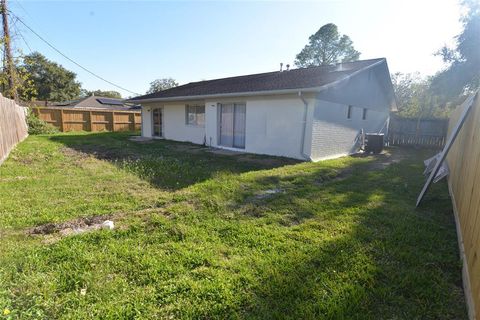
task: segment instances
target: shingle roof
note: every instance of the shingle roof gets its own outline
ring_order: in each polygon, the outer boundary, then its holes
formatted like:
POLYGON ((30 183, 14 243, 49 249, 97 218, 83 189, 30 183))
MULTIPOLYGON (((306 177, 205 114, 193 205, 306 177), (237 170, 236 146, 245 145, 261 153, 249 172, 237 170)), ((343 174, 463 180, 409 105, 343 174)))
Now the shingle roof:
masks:
POLYGON ((380 61, 384 61, 384 57, 378 59, 364 60, 339 64, 335 65, 303 68, 280 72, 280 71, 240 76, 211 80, 190 83, 155 93, 144 95, 129 99, 129 101, 140 101, 154 99, 165 99, 179 97, 211 96, 224 94, 241 93, 256 93, 294 89, 316 88, 346 78, 357 71, 368 67, 380 61))
POLYGON ((55 103, 55 106, 70 107, 74 108, 97 109, 120 110, 127 110, 138 109, 137 106, 132 106, 131 104, 127 104, 124 99, 118 99, 96 96, 89 96, 84 98, 75 100, 58 103, 55 103))

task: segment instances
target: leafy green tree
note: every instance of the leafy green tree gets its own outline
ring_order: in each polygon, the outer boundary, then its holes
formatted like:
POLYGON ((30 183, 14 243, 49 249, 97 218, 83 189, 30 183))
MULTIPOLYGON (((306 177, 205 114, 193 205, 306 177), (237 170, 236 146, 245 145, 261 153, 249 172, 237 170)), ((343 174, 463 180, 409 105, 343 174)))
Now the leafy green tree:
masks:
POLYGON ((450 103, 466 93, 473 91, 480 86, 480 2, 472 0, 463 2, 463 5, 466 10, 466 14, 462 18, 463 30, 456 38, 456 44, 454 48, 443 47, 437 54, 441 56, 447 65, 445 69, 438 73, 432 78, 431 87, 433 93, 439 97, 442 103, 450 103))
MULTIPOLYGON (((0 70, 0 89, 3 96, 7 97, 12 96, 12 90, 16 90, 19 99, 25 102, 33 100, 36 98, 37 93, 31 76, 24 67, 20 65, 20 61, 19 57, 14 59, 15 71, 15 82, 14 80, 15 88, 9 88, 8 76, 6 72, 0 70)), ((21 56, 21 51, 17 53, 21 56)))
POLYGON ((338 31, 337 25, 330 23, 323 26, 314 34, 309 37, 309 42, 296 57, 295 65, 299 67, 305 67, 327 65, 335 64, 341 62, 347 62, 359 60, 360 53, 354 49, 352 40, 346 35, 341 35, 338 31))
POLYGON ((147 94, 149 94, 162 91, 168 89, 178 86, 178 84, 175 79, 171 78, 160 78, 162 79, 157 79, 151 82, 149 90, 148 89, 147 94))
POLYGON ((398 112, 399 116, 414 118, 423 117, 434 117, 435 110, 434 105, 434 99, 429 90, 429 83, 428 79, 421 78, 418 73, 410 74, 396 73, 391 76, 397 102, 398 112))
POLYGON ((47 59, 47 58, 38 52, 34 52, 24 57, 23 65, 22 66, 29 75, 37 94, 36 98, 40 100, 55 101, 61 101, 70 100, 76 98, 80 95, 81 84, 76 81, 76 74, 66 69, 60 65, 47 59))
POLYGON ((445 103, 440 100, 439 96, 433 93, 431 87, 432 78, 424 78, 420 77, 419 73, 408 74, 396 73, 391 75, 393 87, 395 92, 399 116, 411 118, 448 118, 451 112, 456 106, 462 102, 461 99, 453 100, 449 103, 445 103))
POLYGON ((111 91, 95 90, 91 91, 84 89, 81 90, 81 95, 84 96, 93 96, 91 95, 98 96, 112 98, 121 99, 122 97, 120 93, 116 91, 111 91))

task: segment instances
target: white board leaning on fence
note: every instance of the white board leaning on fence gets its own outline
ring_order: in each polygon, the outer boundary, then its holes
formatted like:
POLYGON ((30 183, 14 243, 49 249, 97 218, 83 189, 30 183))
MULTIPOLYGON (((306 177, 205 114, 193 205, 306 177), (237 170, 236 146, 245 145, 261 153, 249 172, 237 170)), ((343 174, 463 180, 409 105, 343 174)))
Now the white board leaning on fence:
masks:
POLYGON ((28 131, 26 119, 27 108, 18 106, 15 101, 4 97, 0 93, 0 164, 5 160, 14 147, 28 136, 28 131))
POLYGON ((418 207, 424 196, 438 172, 448 153, 455 140, 467 117, 471 109, 476 96, 478 95, 478 89, 476 92, 467 98, 463 104, 465 106, 464 110, 447 141, 445 146, 441 153, 424 186, 417 199, 416 207, 418 207))

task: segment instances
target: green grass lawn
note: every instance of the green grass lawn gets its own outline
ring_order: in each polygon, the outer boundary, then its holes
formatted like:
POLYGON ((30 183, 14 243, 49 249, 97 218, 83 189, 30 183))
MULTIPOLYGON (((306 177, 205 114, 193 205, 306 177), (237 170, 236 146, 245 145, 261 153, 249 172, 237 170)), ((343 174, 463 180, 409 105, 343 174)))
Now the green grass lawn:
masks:
POLYGON ((411 150, 389 149, 390 156, 348 157, 316 163, 304 163, 273 157, 216 154, 192 145, 162 141, 147 143, 130 142, 126 133, 77 134, 30 137, 19 145, 0 169, 0 317, 15 319, 389 319, 466 319, 455 227, 445 182, 434 185, 420 209, 414 209, 416 197, 423 184, 422 161, 429 153, 411 150), (116 228, 66 236, 58 234, 31 234, 32 228, 41 224, 104 215, 115 222, 116 228), (407 157, 382 169, 381 163, 400 154, 407 157))

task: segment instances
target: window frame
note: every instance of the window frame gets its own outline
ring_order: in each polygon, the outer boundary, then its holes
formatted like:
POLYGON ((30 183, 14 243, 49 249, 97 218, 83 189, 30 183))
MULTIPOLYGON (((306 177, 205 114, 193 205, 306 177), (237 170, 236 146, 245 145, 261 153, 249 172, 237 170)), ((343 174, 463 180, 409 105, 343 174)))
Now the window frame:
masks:
POLYGON ((346 114, 347 120, 352 120, 353 111, 353 107, 352 105, 348 105, 347 108, 346 114))
POLYGON ((205 125, 205 105, 199 104, 186 104, 185 107, 185 124, 188 126, 200 127, 204 127, 205 125), (199 123, 199 115, 200 115, 203 114, 203 119, 202 123, 199 123), (193 121, 190 121, 190 114, 194 115, 193 121), (193 112, 190 112, 191 108, 195 108, 193 112))
POLYGON ((363 108, 362 115, 362 120, 367 120, 368 109, 367 108, 363 108))

